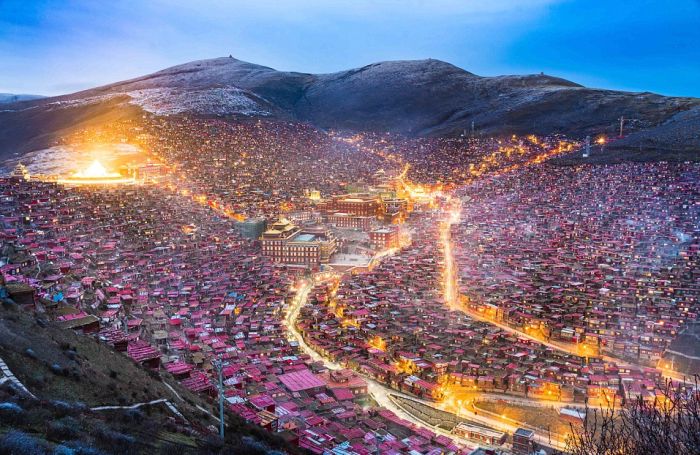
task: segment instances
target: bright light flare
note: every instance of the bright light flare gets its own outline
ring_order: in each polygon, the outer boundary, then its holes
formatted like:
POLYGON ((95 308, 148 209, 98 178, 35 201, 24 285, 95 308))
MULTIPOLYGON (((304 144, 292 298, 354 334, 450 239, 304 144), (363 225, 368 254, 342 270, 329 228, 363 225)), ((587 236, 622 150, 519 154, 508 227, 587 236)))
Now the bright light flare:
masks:
POLYGON ((121 175, 117 173, 112 173, 108 172, 106 168, 101 164, 99 160, 95 160, 89 167, 84 170, 76 172, 73 176, 75 178, 91 178, 98 179, 102 178, 121 177, 121 175))
POLYGON ((122 176, 121 174, 114 172, 110 172, 103 166, 99 160, 95 160, 85 169, 77 172, 67 178, 57 179, 58 183, 69 185, 110 185, 133 184, 134 182, 133 178, 122 176))

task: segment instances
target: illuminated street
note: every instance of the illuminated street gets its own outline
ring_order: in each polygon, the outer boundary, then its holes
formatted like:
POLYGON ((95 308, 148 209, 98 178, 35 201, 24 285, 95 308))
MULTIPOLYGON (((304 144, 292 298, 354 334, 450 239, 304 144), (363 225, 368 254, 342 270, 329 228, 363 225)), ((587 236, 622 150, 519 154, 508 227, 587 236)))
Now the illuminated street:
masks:
MULTIPOLYGON (((320 361, 328 368, 332 370, 339 370, 345 367, 322 356, 307 344, 295 326, 299 311, 306 304, 310 292, 313 287, 313 282, 309 280, 301 282, 292 301, 286 313, 285 322, 289 334, 298 344, 303 351, 316 361, 320 361)), ((404 397, 417 401, 434 408, 435 403, 410 396, 389 388, 370 378, 365 377, 370 395, 375 399, 380 406, 393 412, 397 415, 417 425, 448 436, 455 437, 449 433, 435 427, 427 425, 397 405, 390 397, 395 396, 404 397)), ((472 412, 456 410, 441 406, 445 410, 455 413, 468 419, 488 426, 506 431, 514 431, 518 426, 501 420, 482 415, 477 415, 472 412)), ((537 438, 541 443, 549 444, 548 435, 538 433, 537 438)), ((559 448, 564 448, 563 441, 554 440, 552 446, 559 448)), ((461 441, 467 445, 472 445, 467 441, 461 441)))

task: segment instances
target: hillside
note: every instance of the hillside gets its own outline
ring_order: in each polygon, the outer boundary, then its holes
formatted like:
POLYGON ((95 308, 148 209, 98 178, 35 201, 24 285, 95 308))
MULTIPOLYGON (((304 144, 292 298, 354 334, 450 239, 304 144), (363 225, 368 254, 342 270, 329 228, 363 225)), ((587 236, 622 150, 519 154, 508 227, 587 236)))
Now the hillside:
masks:
POLYGON ((566 80, 546 75, 481 77, 445 62, 432 60, 382 62, 355 69, 329 74, 314 74, 283 72, 230 57, 198 61, 172 67, 149 75, 64 96, 10 104, 0 114, 0 157, 24 152, 48 145, 62 133, 102 119, 129 117, 144 111, 159 115, 183 114, 229 116, 261 116, 310 122, 317 127, 359 131, 386 131, 412 136, 455 136, 471 130, 473 123, 475 133, 485 135, 560 133, 579 138, 589 134, 616 134, 621 115, 628 119, 625 140, 613 146, 631 150, 641 147, 660 151, 662 155, 668 151, 695 152, 700 149, 700 100, 693 98, 666 97, 650 93, 634 93, 586 88, 566 80))
POLYGON ((89 337, 59 328, 41 316, 30 315, 16 305, 5 302, 0 307, 0 359, 35 398, 31 398, 16 387, 6 374, 0 371, 0 454, 15 453, 228 453, 232 450, 236 453, 264 454, 273 448, 294 452, 281 439, 243 422, 237 416, 228 415, 226 444, 222 446, 214 430, 218 424, 208 413, 216 414, 215 406, 182 388, 167 373, 145 370, 123 355, 89 337), (121 407, 125 409, 93 409, 103 407, 121 407), (66 448, 64 452, 59 452, 60 447, 66 448))

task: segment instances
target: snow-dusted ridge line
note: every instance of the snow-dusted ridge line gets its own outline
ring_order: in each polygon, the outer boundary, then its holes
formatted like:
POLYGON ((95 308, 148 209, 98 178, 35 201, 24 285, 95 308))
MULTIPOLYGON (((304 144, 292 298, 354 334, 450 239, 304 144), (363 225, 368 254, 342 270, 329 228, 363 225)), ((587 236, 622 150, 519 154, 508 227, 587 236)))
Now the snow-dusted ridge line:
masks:
POLYGON ((118 92, 82 98, 55 101, 47 104, 52 109, 60 109, 93 104, 109 101, 121 97, 127 96, 131 99, 127 103, 139 106, 145 111, 158 115, 170 115, 184 113, 192 113, 210 115, 218 115, 237 114, 253 116, 268 116, 272 113, 255 100, 260 98, 242 89, 232 86, 225 86, 202 89, 185 89, 172 87, 152 88, 139 89, 126 92, 118 92))
POLYGON ((68 108, 78 106, 83 106, 108 101, 114 98, 125 95, 122 93, 111 93, 111 94, 92 96, 84 98, 80 98, 54 101, 46 104, 48 105, 50 110, 54 108, 59 109, 68 108))

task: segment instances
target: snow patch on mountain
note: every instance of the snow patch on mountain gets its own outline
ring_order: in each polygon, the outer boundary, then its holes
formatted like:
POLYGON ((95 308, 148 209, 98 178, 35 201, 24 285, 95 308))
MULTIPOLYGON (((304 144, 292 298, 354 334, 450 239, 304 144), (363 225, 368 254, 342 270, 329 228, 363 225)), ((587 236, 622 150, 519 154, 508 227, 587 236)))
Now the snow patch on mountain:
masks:
POLYGON ((107 101, 124 94, 118 93, 109 94, 82 98, 67 99, 56 101, 51 102, 47 104, 49 110, 57 109, 61 109, 87 105, 100 103, 107 101))
POLYGON ((126 93, 132 98, 131 103, 139 106, 146 111, 159 115, 169 115, 187 112, 201 114, 209 114, 221 115, 236 114, 265 116, 271 113, 263 108, 260 103, 253 99, 254 96, 240 89, 233 87, 224 87, 195 90, 184 90, 176 88, 165 87, 136 90, 126 93))
POLYGON ((75 107, 110 101, 121 96, 131 104, 139 106, 145 111, 158 115, 170 115, 184 113, 211 115, 224 115, 237 114, 253 116, 266 116, 271 115, 266 101, 261 97, 236 87, 230 86, 197 89, 173 87, 165 87, 145 88, 127 91, 117 91, 106 94, 54 101, 46 104, 50 110, 75 107))

